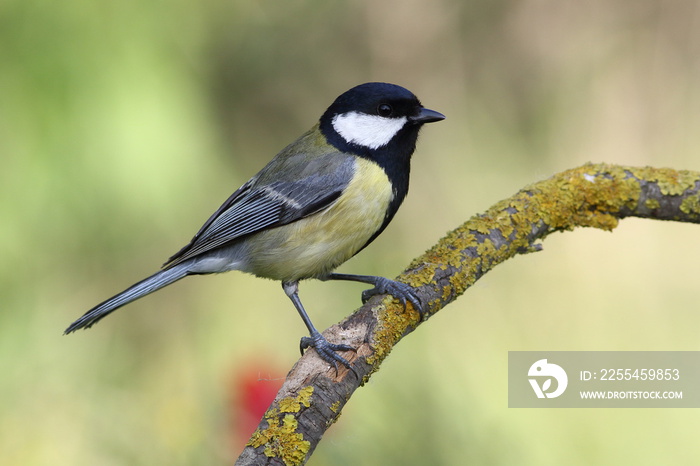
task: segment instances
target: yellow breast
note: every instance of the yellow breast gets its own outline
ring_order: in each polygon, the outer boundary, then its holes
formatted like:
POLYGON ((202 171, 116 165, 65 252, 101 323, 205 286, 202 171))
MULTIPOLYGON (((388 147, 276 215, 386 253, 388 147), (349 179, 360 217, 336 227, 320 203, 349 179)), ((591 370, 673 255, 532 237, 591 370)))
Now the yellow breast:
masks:
POLYGON ((387 209, 393 197, 391 184, 385 173, 377 164, 358 157, 355 162, 355 174, 341 196, 331 206, 320 212, 287 225, 258 233, 250 245, 250 255, 246 271, 262 277, 285 281, 289 281, 322 276, 330 272, 358 252, 377 231, 383 223, 387 209))

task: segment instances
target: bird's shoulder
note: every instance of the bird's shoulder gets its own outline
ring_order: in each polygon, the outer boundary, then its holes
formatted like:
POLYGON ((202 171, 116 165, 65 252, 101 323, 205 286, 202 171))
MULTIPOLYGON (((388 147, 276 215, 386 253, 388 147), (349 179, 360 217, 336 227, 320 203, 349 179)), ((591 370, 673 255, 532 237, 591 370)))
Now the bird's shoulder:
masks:
POLYGON ((347 176, 354 166, 355 156, 341 151, 329 143, 317 124, 312 128, 279 152, 252 180, 254 186, 261 186, 273 183, 285 182, 306 181, 320 177, 327 178, 342 177, 347 176))

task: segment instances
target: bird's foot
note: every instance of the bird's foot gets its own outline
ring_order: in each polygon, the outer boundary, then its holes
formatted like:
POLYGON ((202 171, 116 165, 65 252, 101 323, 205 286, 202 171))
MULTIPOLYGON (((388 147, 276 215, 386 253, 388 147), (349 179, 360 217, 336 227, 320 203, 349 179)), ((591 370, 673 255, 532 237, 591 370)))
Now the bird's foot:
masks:
POLYGON ((424 312, 423 307, 419 297, 411 286, 404 283, 381 277, 376 277, 375 287, 371 289, 363 291, 362 296, 363 303, 366 303, 372 296, 386 294, 394 296, 396 298, 405 306, 407 301, 411 302, 415 310, 417 310, 423 318, 424 312))
POLYGON ((338 371, 338 362, 350 370, 359 378, 358 374, 348 361, 337 353, 339 351, 351 351, 356 352, 356 349, 348 345, 342 344, 334 344, 330 342, 318 332, 314 332, 310 336, 302 338, 300 342, 300 349, 303 355, 305 348, 313 347, 320 358, 334 367, 337 375, 338 371))

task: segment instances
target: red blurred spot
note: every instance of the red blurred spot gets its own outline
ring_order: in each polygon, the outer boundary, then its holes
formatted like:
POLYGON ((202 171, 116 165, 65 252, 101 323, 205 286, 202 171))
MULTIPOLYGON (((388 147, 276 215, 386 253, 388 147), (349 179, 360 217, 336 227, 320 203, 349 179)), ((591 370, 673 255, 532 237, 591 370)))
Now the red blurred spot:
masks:
POLYGON ((228 406, 227 413, 230 429, 229 436, 234 453, 238 455, 258 425, 265 412, 274 399, 284 380, 283 374, 268 362, 259 361, 247 365, 231 374, 228 385, 228 406))

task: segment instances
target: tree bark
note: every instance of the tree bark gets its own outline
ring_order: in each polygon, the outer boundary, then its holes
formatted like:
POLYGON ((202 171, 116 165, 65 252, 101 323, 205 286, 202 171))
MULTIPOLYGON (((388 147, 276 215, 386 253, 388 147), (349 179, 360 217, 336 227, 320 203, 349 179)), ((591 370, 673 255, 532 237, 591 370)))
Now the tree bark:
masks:
POLYGON ((341 366, 337 372, 309 350, 292 368, 284 384, 236 463, 240 465, 301 465, 308 460, 325 432, 337 419, 353 392, 367 381, 398 342, 431 316, 458 297, 496 265, 516 255, 542 250, 539 241, 554 232, 572 230, 576 227, 593 227, 612 231, 622 218, 633 217, 700 223, 700 172, 646 167, 642 168, 600 164, 585 164, 524 188, 513 196, 498 203, 484 213, 473 217, 443 238, 423 255, 415 259, 397 279, 414 287, 421 299, 425 312, 422 320, 409 302, 405 307, 390 296, 374 297, 353 314, 324 332, 329 341, 352 345, 357 351, 342 354, 351 362, 355 373, 341 366))

